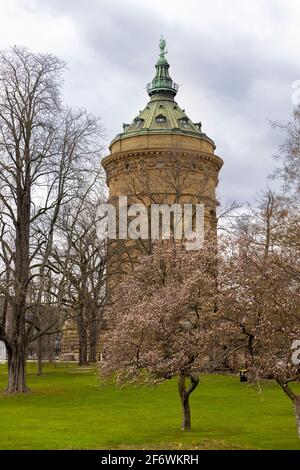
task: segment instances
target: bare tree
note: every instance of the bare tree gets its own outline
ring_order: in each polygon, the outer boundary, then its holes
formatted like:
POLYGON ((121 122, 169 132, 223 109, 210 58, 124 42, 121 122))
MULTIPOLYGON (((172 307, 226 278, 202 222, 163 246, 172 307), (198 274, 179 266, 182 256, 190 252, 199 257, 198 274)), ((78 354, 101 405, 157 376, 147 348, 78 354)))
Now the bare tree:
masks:
POLYGON ((47 54, 34 54, 23 48, 16 47, 0 54, 0 232, 0 252, 1 266, 0 277, 1 293, 5 299, 0 326, 0 337, 5 343, 8 354, 8 393, 27 392, 25 361, 28 344, 43 335, 57 329, 57 319, 49 318, 49 323, 37 332, 38 320, 47 288, 47 263, 53 247, 56 225, 61 208, 77 197, 89 178, 89 172, 93 172, 99 157, 101 128, 98 121, 84 110, 74 111, 62 106, 60 93, 64 63, 55 57, 47 54), (36 299, 33 305, 29 300, 29 295, 36 299))
POLYGON ((286 139, 280 147, 279 152, 275 157, 276 160, 279 164, 274 176, 280 177, 283 182, 283 188, 285 192, 287 191, 292 194, 293 198, 297 200, 298 204, 300 203, 300 107, 298 106, 294 111, 292 120, 284 125, 277 122, 273 122, 273 127, 281 129, 285 133, 286 139))
POLYGON ((284 201, 281 196, 270 189, 259 193, 254 206, 248 204, 245 212, 236 217, 234 221, 234 228, 233 235, 239 239, 242 236, 246 237, 247 241, 257 248, 261 252, 266 256, 280 245, 280 241, 283 235, 287 212, 284 201))
POLYGON ((97 362, 97 348, 102 322, 102 313, 106 298, 106 280, 107 276, 106 265, 107 257, 106 242, 98 238, 97 231, 97 209, 100 203, 99 196, 99 177, 88 189, 79 201, 76 209, 68 208, 61 213, 59 224, 60 241, 53 252, 53 257, 50 261, 51 268, 59 273, 65 265, 66 279, 66 287, 65 304, 68 308, 71 317, 76 323, 79 341, 79 364, 84 365, 89 362, 97 362))

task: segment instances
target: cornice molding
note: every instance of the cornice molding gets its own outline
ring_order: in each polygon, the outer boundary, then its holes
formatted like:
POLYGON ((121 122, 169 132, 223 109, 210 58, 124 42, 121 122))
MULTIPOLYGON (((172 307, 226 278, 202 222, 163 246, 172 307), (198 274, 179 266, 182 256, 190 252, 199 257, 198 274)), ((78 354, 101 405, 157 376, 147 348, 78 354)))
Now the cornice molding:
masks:
POLYGON ((102 165, 105 169, 112 165, 121 161, 121 160, 128 159, 143 158, 143 163, 147 163, 147 157, 159 157, 169 155, 175 155, 179 157, 188 158, 195 158, 213 163, 219 171, 223 165, 223 160, 216 155, 211 154, 203 152, 181 151, 175 151, 171 149, 160 150, 150 149, 145 150, 133 151, 118 152, 107 156, 102 159, 102 165))

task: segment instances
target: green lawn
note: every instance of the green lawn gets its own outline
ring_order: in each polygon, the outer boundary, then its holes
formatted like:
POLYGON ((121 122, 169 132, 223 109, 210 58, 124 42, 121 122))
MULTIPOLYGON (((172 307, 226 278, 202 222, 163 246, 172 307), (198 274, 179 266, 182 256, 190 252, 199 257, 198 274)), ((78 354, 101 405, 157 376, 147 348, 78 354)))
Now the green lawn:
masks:
MULTIPOLYGON (((120 390, 113 387, 99 388, 96 370, 92 368, 81 369, 70 365, 46 366, 44 376, 37 377, 34 372, 33 365, 30 365, 28 381, 32 392, 26 396, 7 396, 1 392, 0 397, 0 449, 138 449, 172 449, 300 449, 291 402, 273 382, 264 382, 261 393, 244 383, 239 383, 238 378, 234 376, 204 376, 199 386, 191 397, 192 409, 192 431, 187 433, 180 432, 180 407, 175 381, 168 381, 163 385, 154 389, 144 387, 137 389, 129 387, 120 390)), ((2 365, 0 369, 0 388, 4 389, 6 381, 6 368, 2 365)))

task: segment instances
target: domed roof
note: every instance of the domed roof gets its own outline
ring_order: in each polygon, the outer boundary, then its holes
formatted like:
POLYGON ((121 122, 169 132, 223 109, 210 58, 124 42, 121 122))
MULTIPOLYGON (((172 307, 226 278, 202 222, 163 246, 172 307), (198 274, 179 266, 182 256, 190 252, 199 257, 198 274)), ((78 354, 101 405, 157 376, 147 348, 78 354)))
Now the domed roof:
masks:
POLYGON ((117 135, 112 143, 118 139, 140 134, 157 133, 181 133, 208 140, 214 145, 214 143, 207 135, 202 132, 202 127, 201 122, 197 123, 193 123, 186 114, 184 109, 180 108, 174 98, 177 94, 178 86, 169 75, 169 65, 165 57, 166 51, 165 52, 166 43, 162 37, 160 43, 160 55, 156 65, 156 75, 146 88, 151 99, 146 106, 133 120, 131 124, 123 124, 123 132, 117 135))

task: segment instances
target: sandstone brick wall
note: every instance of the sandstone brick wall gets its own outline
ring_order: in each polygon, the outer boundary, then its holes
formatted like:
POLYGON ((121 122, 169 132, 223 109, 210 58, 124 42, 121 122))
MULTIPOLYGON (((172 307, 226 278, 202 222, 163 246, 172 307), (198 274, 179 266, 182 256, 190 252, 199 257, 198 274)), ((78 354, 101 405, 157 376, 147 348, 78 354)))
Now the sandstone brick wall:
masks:
MULTIPOLYGON (((142 203, 148 207, 151 203, 168 204, 179 203, 204 204, 205 227, 216 227, 216 189, 219 171, 223 163, 221 159, 214 154, 215 147, 210 139, 189 136, 182 134, 156 134, 128 136, 115 139, 110 148, 111 153, 102 161, 107 177, 107 183, 109 187, 109 201, 117 206, 119 196, 127 196, 129 205, 133 203, 142 203)), ((109 289, 113 288, 114 283, 119 282, 124 273, 128 272, 141 247, 141 242, 129 241, 110 242, 109 247, 111 255, 110 265, 109 269, 116 272, 115 282, 109 281, 109 289)))

